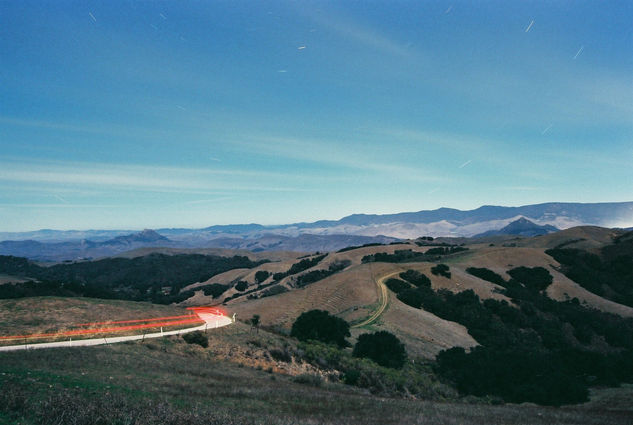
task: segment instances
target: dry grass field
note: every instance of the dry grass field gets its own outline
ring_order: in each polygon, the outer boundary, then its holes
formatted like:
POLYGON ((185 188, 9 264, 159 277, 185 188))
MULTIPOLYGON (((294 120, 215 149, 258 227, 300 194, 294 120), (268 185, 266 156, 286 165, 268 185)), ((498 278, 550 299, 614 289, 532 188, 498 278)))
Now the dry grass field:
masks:
MULTIPOLYGON (((491 298, 508 301, 496 285, 466 273, 468 267, 485 267, 508 279, 507 270, 521 266, 546 268, 554 278, 547 291, 549 296, 558 300, 577 298, 590 307, 628 317, 633 317, 633 309, 602 298, 584 289, 558 271, 560 265, 545 253, 545 249, 565 243, 594 249, 610 243, 616 231, 593 227, 581 227, 539 237, 521 239, 512 246, 500 246, 480 243, 467 246, 470 250, 445 257, 441 261, 450 266, 451 278, 433 275, 430 270, 435 263, 424 262, 402 263, 360 263, 364 256, 383 252, 392 253, 397 250, 408 249, 418 252, 426 252, 430 247, 419 247, 414 244, 401 244, 364 247, 339 253, 331 253, 316 266, 304 272, 326 269, 332 263, 347 260, 352 264, 343 271, 301 288, 293 288, 291 276, 281 281, 291 291, 274 296, 257 299, 242 297, 229 301, 225 307, 243 320, 259 313, 263 324, 288 330, 294 321, 302 312, 312 309, 324 309, 343 318, 354 325, 370 317, 380 307, 380 289, 376 283, 382 277, 410 269, 420 271, 430 278, 434 289, 446 289, 456 292, 471 289, 482 299, 491 298)), ((372 330, 390 330, 404 341, 410 354, 428 358, 434 357, 439 351, 454 346, 470 347, 477 344, 461 325, 443 320, 423 310, 413 309, 400 302, 392 292, 388 291, 388 303, 381 315, 370 325, 353 330, 353 337, 372 330)), ((212 278, 208 282, 230 283, 241 278, 252 284, 257 270, 285 270, 296 260, 287 261, 267 264, 248 270, 234 270, 212 278)), ((190 304, 214 302, 210 297, 204 297, 201 293, 186 302, 190 304)))
MULTIPOLYGON (((62 332, 73 329, 77 329, 75 325, 83 323, 146 319, 158 317, 188 315, 188 311, 180 307, 160 305, 142 302, 137 302, 83 298, 45 297, 34 297, 18 299, 0 300, 0 336, 62 332)), ((12 340, 0 340, 1 345, 11 345, 17 343, 12 340)), ((46 342, 54 340, 50 338, 33 340, 33 342, 46 342)), ((171 327, 171 330, 193 325, 171 327)), ((118 337, 129 333, 117 333, 118 337)), ((73 338, 80 339, 80 335, 73 338)), ((92 338, 89 334, 86 338, 92 338)))

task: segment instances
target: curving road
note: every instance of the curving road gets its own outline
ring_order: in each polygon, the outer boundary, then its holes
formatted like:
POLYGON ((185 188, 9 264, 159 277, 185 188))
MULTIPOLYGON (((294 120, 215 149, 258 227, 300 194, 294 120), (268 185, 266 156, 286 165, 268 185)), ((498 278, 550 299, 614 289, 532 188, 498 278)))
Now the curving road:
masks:
POLYGON ((66 341, 45 343, 25 344, 6 346, 1 346, 0 351, 10 351, 30 349, 68 347, 101 345, 114 343, 163 337, 163 336, 183 334, 199 330, 204 330, 226 326, 234 322, 230 318, 220 314, 202 311, 196 311, 197 314, 205 323, 199 326, 171 331, 152 333, 148 334, 103 338, 84 339, 72 341, 73 340, 66 341))
POLYGON ((375 321, 384 311, 388 303, 388 293, 387 288, 384 282, 389 278, 393 276, 398 275, 402 271, 397 271, 381 277, 375 281, 379 289, 379 296, 380 304, 377 310, 367 319, 360 323, 351 326, 352 328, 356 328, 368 325, 375 321))

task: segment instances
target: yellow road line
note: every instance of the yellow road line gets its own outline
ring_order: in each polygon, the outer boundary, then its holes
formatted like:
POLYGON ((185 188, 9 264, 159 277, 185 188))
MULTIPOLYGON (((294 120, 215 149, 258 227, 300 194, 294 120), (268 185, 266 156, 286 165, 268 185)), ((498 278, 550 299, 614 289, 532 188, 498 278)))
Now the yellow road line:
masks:
POLYGON ((379 289, 380 306, 369 318, 362 322, 358 324, 351 326, 352 328, 356 328, 368 325, 375 321, 384 311, 388 303, 388 293, 386 285, 384 283, 385 280, 395 275, 398 275, 402 271, 396 271, 398 272, 391 273, 380 278, 376 282, 379 289))

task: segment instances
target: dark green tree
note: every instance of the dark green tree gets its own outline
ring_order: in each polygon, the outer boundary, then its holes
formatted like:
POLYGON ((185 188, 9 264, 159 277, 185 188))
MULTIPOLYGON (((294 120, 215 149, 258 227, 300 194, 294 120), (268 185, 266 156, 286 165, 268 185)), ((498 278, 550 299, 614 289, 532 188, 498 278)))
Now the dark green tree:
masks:
POLYGON ((257 332, 258 333, 260 321, 260 315, 256 314, 254 314, 250 320, 251 327, 251 331, 254 328, 257 332))
POLYGON ((314 340, 337 345, 344 348, 350 344, 344 339, 350 336, 349 325, 345 320, 329 314, 327 311, 319 310, 313 310, 303 313, 299 316, 292 326, 291 335, 292 336, 302 341, 314 340))
POLYGON ((199 345, 204 348, 208 347, 208 338, 203 332, 199 331, 194 331, 194 332, 183 334, 182 337, 188 344, 195 344, 199 345))
POLYGON ((370 359, 382 366, 392 368, 400 368, 405 364, 407 357, 406 351, 403 343, 394 335, 386 331, 379 331, 374 333, 360 335, 357 342, 354 347, 353 352, 353 357, 362 357, 370 359))
POLYGON ((270 275, 271 274, 267 271, 262 270, 255 272, 255 279, 257 283, 260 283, 265 281, 270 275))

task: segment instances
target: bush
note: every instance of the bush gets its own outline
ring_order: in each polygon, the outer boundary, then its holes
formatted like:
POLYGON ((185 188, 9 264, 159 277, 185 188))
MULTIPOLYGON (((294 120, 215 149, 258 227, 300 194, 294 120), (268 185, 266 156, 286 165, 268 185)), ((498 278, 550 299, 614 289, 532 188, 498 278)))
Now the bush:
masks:
POLYGON ((397 294, 400 292, 405 290, 411 288, 410 284, 404 281, 398 279, 390 278, 385 283, 388 288, 392 291, 397 294))
POLYGON ((545 289, 552 283, 553 279, 549 271, 542 267, 535 267, 531 268, 527 267, 517 267, 507 272, 512 278, 525 285, 526 288, 533 290, 540 291, 545 289))
POLYGON ((275 360, 284 362, 289 363, 293 362, 292 361, 292 357, 290 353, 286 350, 273 349, 269 351, 270 356, 275 360))
POLYGON ((240 281, 235 285, 235 289, 238 291, 242 292, 246 290, 248 286, 248 282, 244 281, 240 281))
POLYGON ((596 294, 613 301, 633 307, 633 240, 630 236, 632 232, 628 232, 614 240, 614 244, 608 245, 601 249, 600 255, 577 249, 554 249, 548 250, 545 252, 561 264, 561 271, 568 277, 586 289, 596 294))
POLYGON ((348 267, 352 263, 348 260, 344 260, 331 263, 327 270, 314 270, 306 273, 302 275, 298 276, 296 282, 298 286, 302 286, 319 281, 348 267))
POLYGON ((282 293, 288 292, 288 289, 280 284, 276 285, 264 290, 260 293, 260 297, 265 297, 278 295, 282 293))
POLYGON ((493 271, 486 268, 469 267, 466 270, 468 273, 474 276, 487 281, 504 287, 506 283, 503 277, 493 271))
POLYGON ((409 282, 414 285, 419 287, 422 286, 431 288, 431 282, 429 278, 421 272, 414 270, 407 270, 406 272, 400 273, 399 277, 404 280, 409 282))
POLYGON ((290 335, 302 341, 312 340, 335 344, 342 348, 350 345, 345 338, 350 336, 349 325, 345 320, 329 314, 327 311, 319 310, 313 310, 302 313, 293 324, 290 335))
POLYGON ((182 335, 183 340, 189 344, 195 344, 199 345, 204 348, 208 347, 208 338, 206 334, 201 331, 196 331, 188 333, 182 335))
POLYGON ((465 353, 464 348, 454 348, 438 353, 437 362, 439 371, 454 381, 461 392, 478 396, 496 395, 511 403, 532 402, 544 405, 558 405, 588 401, 587 384, 569 368, 567 359, 559 354, 524 350, 519 351, 510 349, 491 350, 483 347, 476 347, 469 353, 465 353))
POLYGON ((362 263, 379 262, 397 263, 404 262, 412 262, 429 261, 435 257, 426 255, 426 254, 409 249, 407 250, 396 250, 393 254, 385 253, 378 253, 364 256, 361 260, 362 263))
POLYGON ((319 387, 323 384, 323 379, 320 375, 314 374, 309 374, 305 374, 297 375, 293 380, 294 382, 319 387))
POLYGON ((227 290, 230 288, 228 285, 225 285, 217 283, 213 283, 213 284, 203 286, 202 288, 204 292, 204 294, 208 296, 212 296, 213 298, 217 298, 227 290))
POLYGON ((449 266, 448 266, 444 264, 439 264, 431 268, 431 270, 432 274, 436 275, 443 276, 449 279, 451 278, 451 274, 449 270, 449 266))
POLYGON ((364 334, 359 336, 358 341, 354 346, 353 357, 361 357, 368 358, 380 365, 386 367, 399 369, 405 364, 407 357, 404 345, 396 336, 386 331, 379 331, 372 334, 364 334))
POLYGON ((447 255, 468 250, 469 249, 464 247, 458 246, 452 246, 448 247, 437 247, 428 249, 425 253, 427 255, 447 255))
POLYGON ((265 281, 270 275, 271 274, 267 271, 262 270, 255 272, 255 279, 257 283, 260 283, 265 281))

